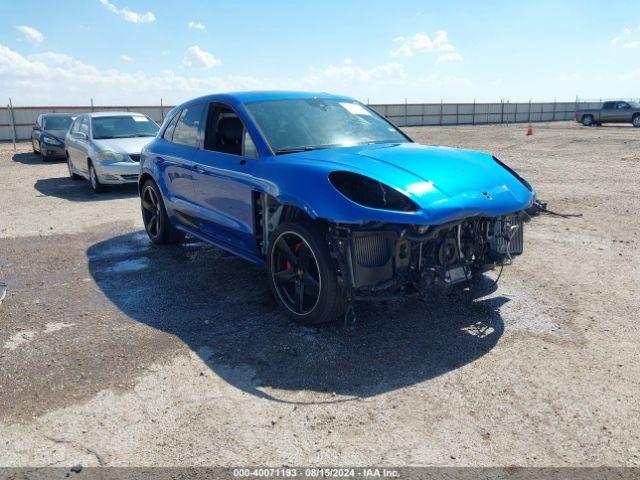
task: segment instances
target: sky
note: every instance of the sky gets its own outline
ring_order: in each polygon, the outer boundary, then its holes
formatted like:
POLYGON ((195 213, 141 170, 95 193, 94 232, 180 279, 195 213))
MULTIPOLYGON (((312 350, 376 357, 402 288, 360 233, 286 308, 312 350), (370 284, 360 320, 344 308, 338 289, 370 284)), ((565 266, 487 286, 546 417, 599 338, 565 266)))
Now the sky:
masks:
POLYGON ((640 97, 640 0, 559 0, 430 0, 355 0, 291 1, 277 0, 181 1, 141 0, 68 0, 56 2, 40 0, 0 0, 0 104, 7 104, 10 96, 14 105, 88 105, 92 99, 96 105, 142 105, 175 104, 208 93, 261 89, 321 91, 348 95, 369 103, 495 101, 573 101, 577 97, 587 99, 640 97))

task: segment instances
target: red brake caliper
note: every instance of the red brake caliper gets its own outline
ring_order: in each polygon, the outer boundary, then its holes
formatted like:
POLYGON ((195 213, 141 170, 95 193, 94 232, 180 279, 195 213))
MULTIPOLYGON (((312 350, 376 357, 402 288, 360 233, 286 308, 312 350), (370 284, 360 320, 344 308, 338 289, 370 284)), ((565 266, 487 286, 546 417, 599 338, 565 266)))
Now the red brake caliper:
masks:
MULTIPOLYGON (((299 242, 294 245, 293 251, 296 253, 302 248, 302 242, 299 242)), ((293 267, 289 260, 286 260, 285 265, 287 270, 291 270, 293 267)))

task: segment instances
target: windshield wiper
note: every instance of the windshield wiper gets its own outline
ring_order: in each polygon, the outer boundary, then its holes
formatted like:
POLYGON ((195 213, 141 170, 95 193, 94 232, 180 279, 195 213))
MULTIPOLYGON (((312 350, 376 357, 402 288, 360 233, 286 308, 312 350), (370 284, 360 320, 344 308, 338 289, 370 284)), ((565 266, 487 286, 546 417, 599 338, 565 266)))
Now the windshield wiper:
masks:
POLYGON ((302 152, 315 150, 323 148, 327 148, 325 147, 310 147, 309 146, 305 147, 293 148, 276 150, 273 152, 277 155, 285 154, 302 152))
POLYGON ((308 146, 300 147, 296 147, 292 148, 275 150, 274 153, 277 155, 302 152, 309 151, 325 149, 343 146, 340 144, 329 144, 327 145, 308 146))

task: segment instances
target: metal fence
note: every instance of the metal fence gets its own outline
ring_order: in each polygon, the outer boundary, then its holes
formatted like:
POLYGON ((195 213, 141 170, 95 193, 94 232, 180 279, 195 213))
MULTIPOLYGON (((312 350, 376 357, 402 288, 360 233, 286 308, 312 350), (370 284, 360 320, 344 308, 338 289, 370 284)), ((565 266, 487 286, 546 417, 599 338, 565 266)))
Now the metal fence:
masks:
POLYGON ((129 111, 142 113, 148 116, 158 123, 162 122, 166 113, 173 107, 161 105, 159 106, 110 106, 106 107, 78 106, 63 106, 47 107, 43 106, 23 107, 12 107, 0 108, 0 141, 5 140, 12 140, 15 132, 15 139, 20 140, 30 139, 32 128, 37 119, 40 114, 51 113, 70 113, 74 115, 96 111, 129 111))
POLYGON ((576 109, 593 108, 600 108, 601 102, 531 102, 519 103, 502 102, 498 103, 445 103, 369 105, 397 126, 461 125, 500 124, 532 122, 544 122, 574 120, 576 109))
MULTIPOLYGON (((436 103, 414 104, 379 104, 370 106, 398 126, 460 125, 501 124, 529 122, 544 122, 573 120, 576 109, 601 107, 601 102, 580 102, 536 102, 514 103, 507 102, 491 103, 436 103)), ((93 111, 133 111, 145 114, 159 123, 163 121, 165 114, 173 107, 161 105, 159 106, 112 106, 108 107, 86 106, 64 106, 48 107, 42 106, 26 107, 0 108, 0 140, 12 140, 14 136, 18 140, 29 139, 33 125, 40 114, 66 112, 76 115, 93 111)))

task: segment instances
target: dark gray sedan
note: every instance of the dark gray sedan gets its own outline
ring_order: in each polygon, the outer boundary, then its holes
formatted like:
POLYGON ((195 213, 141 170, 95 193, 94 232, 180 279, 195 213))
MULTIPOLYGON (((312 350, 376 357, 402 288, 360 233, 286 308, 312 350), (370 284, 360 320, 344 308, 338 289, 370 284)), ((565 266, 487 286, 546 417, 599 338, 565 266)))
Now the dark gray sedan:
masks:
POLYGON ((75 117, 67 113, 53 113, 49 114, 40 114, 37 120, 33 127, 31 138, 34 153, 42 155, 43 161, 65 158, 65 136, 75 117))

